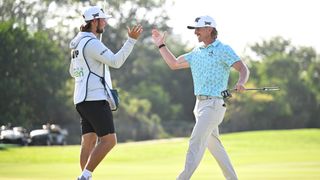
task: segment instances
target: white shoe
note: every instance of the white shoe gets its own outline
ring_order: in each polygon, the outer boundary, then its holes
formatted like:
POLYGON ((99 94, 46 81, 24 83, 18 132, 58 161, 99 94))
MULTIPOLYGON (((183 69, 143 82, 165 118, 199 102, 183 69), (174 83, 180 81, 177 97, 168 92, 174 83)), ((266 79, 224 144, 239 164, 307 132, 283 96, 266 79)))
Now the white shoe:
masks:
POLYGON ((87 178, 86 178, 83 176, 79 177, 78 176, 77 180, 92 180, 92 176, 90 176, 87 178))

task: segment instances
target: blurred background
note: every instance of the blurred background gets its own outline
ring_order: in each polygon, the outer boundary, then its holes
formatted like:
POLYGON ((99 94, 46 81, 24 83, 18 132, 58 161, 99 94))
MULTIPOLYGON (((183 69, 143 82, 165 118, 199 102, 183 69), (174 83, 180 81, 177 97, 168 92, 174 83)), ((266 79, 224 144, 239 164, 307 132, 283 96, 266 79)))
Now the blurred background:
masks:
MULTIPOLYGON (((31 143, 31 135, 39 135, 40 131, 32 134, 32 130, 41 130, 45 135, 46 145, 59 144, 80 144, 80 122, 72 100, 74 82, 68 72, 70 60, 69 42, 77 33, 83 21, 81 14, 83 7, 90 5, 99 5, 109 14, 113 16, 103 34, 102 41, 114 52, 119 50, 127 38, 127 27, 139 23, 143 25, 144 31, 125 64, 119 69, 111 69, 113 84, 120 92, 121 106, 114 114, 114 118, 118 140, 122 142, 189 136, 194 123, 193 108, 195 100, 190 69, 171 71, 163 61, 151 38, 151 30, 154 26, 168 33, 167 46, 178 56, 189 51, 198 44, 193 31, 185 28, 198 16, 206 14, 216 18, 220 40, 234 48, 240 57, 248 64, 251 74, 247 87, 278 86, 282 90, 274 92, 248 92, 237 94, 227 101, 228 109, 221 127, 221 133, 256 130, 277 129, 320 128, 320 88, 319 27, 317 23, 316 0, 268 1, 230 0, 222 2, 215 0, 198 0, 190 3, 182 0, 110 0, 106 1, 66 0, 53 1, 49 0, 0 0, 0 118, 2 137, 22 138, 21 145, 31 143), (56 134, 64 135, 59 138, 56 134)), ((237 73, 232 71, 228 88, 232 88, 238 78, 237 73)))

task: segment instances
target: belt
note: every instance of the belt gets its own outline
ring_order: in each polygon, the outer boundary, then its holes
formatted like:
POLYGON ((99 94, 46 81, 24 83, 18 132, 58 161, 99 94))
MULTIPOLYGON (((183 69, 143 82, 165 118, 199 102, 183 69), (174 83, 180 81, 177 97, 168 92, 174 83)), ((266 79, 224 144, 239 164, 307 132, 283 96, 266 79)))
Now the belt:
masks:
POLYGON ((214 96, 200 95, 198 95, 195 97, 199 100, 203 100, 216 99, 224 99, 222 97, 214 96))

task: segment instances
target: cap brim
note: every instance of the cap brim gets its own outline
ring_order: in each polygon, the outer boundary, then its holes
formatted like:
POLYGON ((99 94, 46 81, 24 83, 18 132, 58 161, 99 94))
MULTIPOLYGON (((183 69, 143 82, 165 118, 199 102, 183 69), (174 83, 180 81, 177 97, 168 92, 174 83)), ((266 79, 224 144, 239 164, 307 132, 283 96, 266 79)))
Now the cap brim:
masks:
POLYGON ((214 28, 216 27, 210 26, 187 26, 188 29, 193 29, 205 27, 210 27, 214 28))
POLYGON ((197 27, 191 26, 187 26, 188 29, 195 29, 197 27))

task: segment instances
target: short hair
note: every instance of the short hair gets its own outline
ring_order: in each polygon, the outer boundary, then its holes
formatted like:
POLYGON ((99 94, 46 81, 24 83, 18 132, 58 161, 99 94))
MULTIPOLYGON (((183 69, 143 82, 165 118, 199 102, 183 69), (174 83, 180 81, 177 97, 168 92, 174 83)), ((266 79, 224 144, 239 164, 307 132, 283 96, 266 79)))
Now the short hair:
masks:
POLYGON ((218 34, 218 30, 217 32, 216 28, 213 28, 211 34, 212 38, 213 36, 215 40, 216 39, 218 34))

